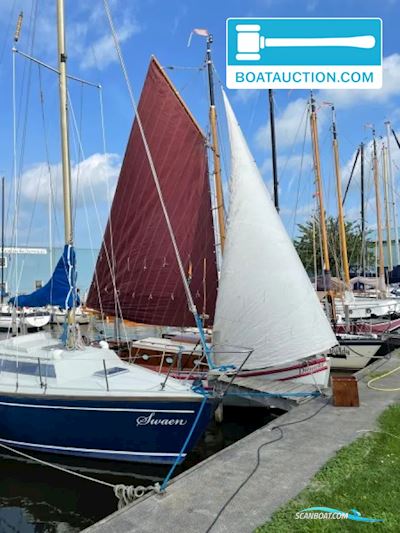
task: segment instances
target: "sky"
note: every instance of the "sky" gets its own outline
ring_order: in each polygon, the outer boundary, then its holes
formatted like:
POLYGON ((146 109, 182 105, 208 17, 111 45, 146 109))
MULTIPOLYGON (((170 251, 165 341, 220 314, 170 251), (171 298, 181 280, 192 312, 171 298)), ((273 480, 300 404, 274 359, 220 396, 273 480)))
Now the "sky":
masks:
MULTIPOLYGON (((217 104, 226 195, 228 195, 229 151, 220 87, 225 81, 225 22, 227 17, 290 17, 301 16, 324 17, 382 17, 384 33, 384 84, 381 90, 336 90, 316 92, 324 190, 328 214, 336 215, 336 205, 329 108, 324 102, 335 102, 343 185, 346 185, 359 142, 366 142, 367 210, 369 228, 376 228, 371 168, 371 130, 365 124, 374 124, 379 137, 385 134, 384 121, 390 119, 395 129, 400 130, 400 53, 398 37, 400 2, 396 0, 295 0, 243 0, 219 1, 201 0, 108 0, 111 9, 135 96, 138 100, 151 54, 157 57, 167 72, 204 130, 208 131, 208 99, 206 75, 204 70, 205 40, 195 35, 188 48, 188 38, 192 28, 205 28, 214 36, 213 59, 217 73, 216 82, 217 104)), ((56 66, 56 23, 55 0, 0 0, 0 172, 6 179, 7 238, 10 244, 29 245, 60 245, 63 241, 57 77, 54 73, 38 66, 15 54, 16 162, 18 216, 17 226, 13 222, 15 197, 13 185, 13 39, 18 13, 23 10, 24 18, 18 50, 31 55, 50 65, 56 66)), ((126 85, 115 51, 102 0, 66 0, 68 69, 70 74, 101 86, 102 90, 74 81, 69 81, 70 105, 71 158, 74 194, 75 238, 77 247, 96 247, 100 244, 119 170, 134 117, 126 85), (101 107, 104 111, 104 140, 102 126, 101 107)), ((298 224, 309 218, 315 207, 313 169, 306 110, 308 94, 305 90, 275 91, 277 143, 281 215, 290 235, 295 237, 298 224)), ((271 189, 272 174, 267 91, 227 90, 228 95, 267 186, 271 189)), ((360 218, 360 191, 358 167, 345 204, 346 217, 357 222, 360 218)), ((400 175, 400 152, 392 140, 392 157, 397 183, 400 175)), ((379 154, 382 140, 378 138, 379 154)))

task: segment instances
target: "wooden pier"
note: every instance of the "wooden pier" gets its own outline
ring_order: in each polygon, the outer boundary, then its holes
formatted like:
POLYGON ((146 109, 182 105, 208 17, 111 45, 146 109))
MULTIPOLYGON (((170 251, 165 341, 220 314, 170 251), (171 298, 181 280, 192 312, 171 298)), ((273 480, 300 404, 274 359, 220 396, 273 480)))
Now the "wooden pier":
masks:
MULTIPOLYGON (((84 533, 152 533, 160 531, 164 533, 204 533, 212 527, 212 533, 251 533, 258 526, 266 522, 277 509, 304 489, 316 472, 341 448, 363 435, 366 430, 376 428, 376 420, 383 410, 393 403, 400 400, 400 392, 389 392, 383 393, 367 388, 366 383, 375 369, 375 364, 357 374, 360 396, 360 407, 335 407, 320 398, 316 398, 299 406, 239 441, 174 478, 164 494, 148 495, 88 528, 84 533), (277 426, 282 426, 282 438, 277 439, 279 432, 273 429, 277 426), (253 472, 247 483, 242 483, 253 472)), ((378 362, 379 373, 394 369, 400 362, 396 357, 390 360, 378 362)), ((385 379, 384 386, 389 388, 398 386, 398 374, 385 379)), ((282 382, 282 386, 288 392, 288 382, 282 382)), ((241 387, 238 381, 235 386, 241 387)))

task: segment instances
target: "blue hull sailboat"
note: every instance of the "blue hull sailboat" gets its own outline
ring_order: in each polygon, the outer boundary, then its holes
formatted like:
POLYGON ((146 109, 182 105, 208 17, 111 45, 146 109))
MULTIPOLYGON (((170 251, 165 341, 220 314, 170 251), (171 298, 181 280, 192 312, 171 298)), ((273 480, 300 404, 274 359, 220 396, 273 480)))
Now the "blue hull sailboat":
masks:
POLYGON ((203 397, 171 379, 162 387, 165 377, 149 370, 122 362, 111 349, 86 346, 82 349, 69 350, 47 332, 41 332, 8 339, 0 342, 0 442, 8 446, 38 451, 106 459, 140 462, 171 463, 177 459, 182 460, 204 431, 210 417, 210 405, 203 397), (200 409, 202 413, 185 451, 180 457, 181 449, 194 423, 200 409))
POLYGON ((208 425, 211 407, 207 398, 187 385, 144 368, 121 361, 105 342, 88 346, 82 341, 75 318, 75 309, 79 304, 76 291, 76 268, 73 241, 71 188, 68 131, 66 57, 64 30, 64 0, 57 0, 59 76, 65 235, 65 248, 51 279, 44 287, 33 293, 12 298, 9 302, 16 306, 57 306, 66 310, 67 317, 62 338, 58 339, 44 332, 0 340, 0 445, 37 451, 105 459, 162 463, 181 462, 208 425))

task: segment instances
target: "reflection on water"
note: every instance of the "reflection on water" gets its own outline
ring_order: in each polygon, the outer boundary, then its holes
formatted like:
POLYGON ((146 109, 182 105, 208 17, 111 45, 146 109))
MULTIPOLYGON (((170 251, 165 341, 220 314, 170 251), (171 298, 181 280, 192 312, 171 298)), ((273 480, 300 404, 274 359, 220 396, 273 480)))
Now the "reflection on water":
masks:
MULTIPOLYGON (((0 533, 75 533, 115 511, 118 506, 111 488, 99 485, 64 473, 45 466, 8 456, 0 456, 0 533)), ((237 408, 225 408, 223 424, 210 423, 209 428, 185 462, 176 472, 181 472, 264 425, 280 413, 259 408, 249 409, 237 408)), ((169 470, 169 466, 145 465, 138 465, 50 456, 41 456, 53 463, 60 464, 114 484, 119 483, 147 485, 163 479, 169 470)))

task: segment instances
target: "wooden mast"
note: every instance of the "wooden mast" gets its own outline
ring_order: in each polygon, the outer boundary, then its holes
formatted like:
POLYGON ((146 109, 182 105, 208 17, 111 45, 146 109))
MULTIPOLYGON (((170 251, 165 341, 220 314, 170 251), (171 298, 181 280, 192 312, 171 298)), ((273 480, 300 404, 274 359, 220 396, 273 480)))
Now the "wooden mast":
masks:
POLYGON ((388 176, 387 165, 388 153, 387 148, 383 142, 382 151, 382 168, 383 172, 384 192, 385 212, 386 234, 387 247, 388 259, 388 270, 390 273, 393 269, 392 240, 391 237, 390 207, 389 206, 389 189, 388 176))
POLYGON ((342 197, 341 174, 338 143, 337 137, 336 118, 334 105, 331 106, 332 112, 332 127, 334 162, 335 166, 337 195, 338 213, 338 221, 339 233, 340 247, 342 258, 342 264, 345 286, 346 284, 346 289, 350 289, 350 277, 348 259, 346 235, 342 197))
POLYGON ((361 241, 362 257, 362 275, 365 276, 366 258, 366 253, 365 230, 365 202, 364 195, 365 197, 364 190, 364 143, 360 143, 360 163, 361 167, 360 171, 361 191, 361 235, 362 243, 361 241))
POLYGON ((323 270, 324 270, 325 286, 328 297, 328 301, 332 306, 332 317, 336 316, 335 315, 333 307, 334 303, 331 287, 331 279, 327 232, 324 205, 321 170, 318 135, 317 119, 315 105, 315 101, 311 90, 310 99, 310 119, 311 135, 313 150, 314 169, 316 185, 316 194, 319 206, 320 229, 322 244, 323 270))
POLYGON ((374 181, 376 204, 377 227, 378 247, 378 255, 379 253, 378 265, 379 287, 381 291, 385 291, 384 259, 383 244, 383 240, 381 220, 381 204, 380 199, 379 176, 378 170, 377 149, 376 143, 375 128, 372 128, 373 144, 373 169, 374 181))
POLYGON ((399 240, 398 223, 397 204, 397 200, 395 187, 393 173, 393 164, 391 154, 391 141, 390 130, 391 126, 390 121, 385 121, 386 130, 387 144, 388 166, 388 173, 390 196, 390 200, 392 211, 394 230, 394 236, 395 266, 400 265, 400 247, 399 240))
POLYGON ((272 160, 273 179, 274 193, 274 203, 277 210, 279 213, 279 185, 277 167, 276 144, 275 128, 274 105, 273 97, 273 93, 272 89, 268 89, 269 103, 270 125, 271 140, 272 160))
POLYGON ((206 58, 208 73, 209 90, 210 112, 209 111, 212 140, 212 146, 216 194, 217 205, 216 207, 218 219, 221 255, 223 254, 225 241, 225 221, 224 204, 222 183, 219 145, 217 127, 217 117, 215 103, 212 60, 211 55, 211 45, 213 41, 212 35, 208 34, 207 39, 206 58))
MULTIPOLYGON (((73 243, 72 204, 72 194, 69 141, 68 114, 67 79, 67 69, 66 65, 67 59, 65 33, 64 0, 57 0, 57 25, 58 47, 59 90, 60 123, 61 137, 62 170, 63 182, 64 218, 65 244, 72 247, 73 243)), ((72 308, 67 311, 67 319, 68 327, 66 335, 66 344, 69 349, 75 349, 76 345, 75 314, 75 297, 74 295, 72 308)))

